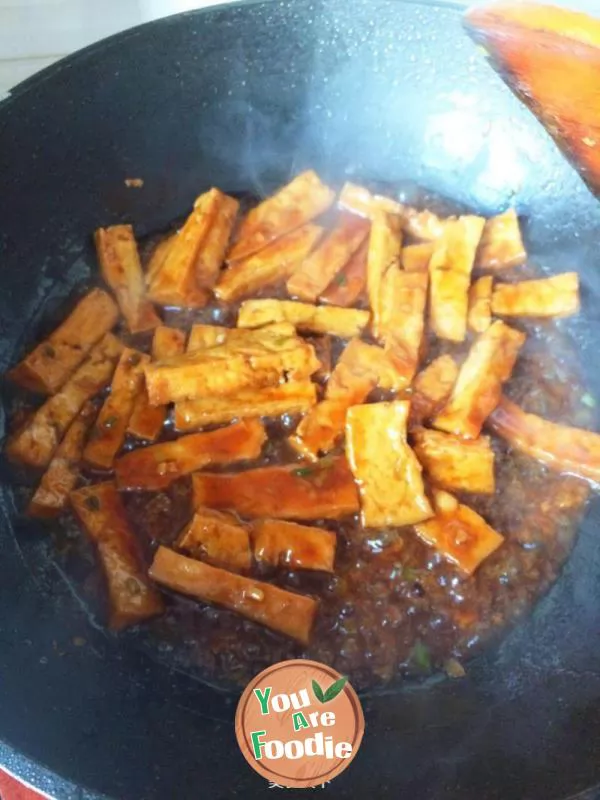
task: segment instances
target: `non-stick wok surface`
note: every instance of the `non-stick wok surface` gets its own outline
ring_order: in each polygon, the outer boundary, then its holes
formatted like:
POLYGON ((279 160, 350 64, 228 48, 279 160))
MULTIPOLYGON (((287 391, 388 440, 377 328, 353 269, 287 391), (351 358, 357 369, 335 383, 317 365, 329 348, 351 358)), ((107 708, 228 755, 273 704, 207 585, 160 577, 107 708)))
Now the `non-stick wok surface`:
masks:
MULTIPOLYGON (((419 185, 474 210, 490 214, 513 203, 525 218, 528 247, 548 269, 578 269, 583 281, 584 313, 572 329, 593 387, 600 389, 597 371, 600 207, 536 122, 503 85, 462 31, 458 9, 384 0, 293 0, 286 2, 251 3, 171 18, 125 33, 71 57, 19 87, 0 107, 0 371, 9 365, 94 265, 90 234, 99 225, 132 221, 139 236, 160 230, 186 210, 199 192, 215 184, 226 191, 267 192, 306 166, 315 167, 327 180, 381 180, 403 186, 410 201, 419 185), (124 179, 143 177, 143 189, 126 189, 124 179)), ((42 526, 18 516, 19 496, 4 468, 0 504, 0 736, 15 754, 8 765, 38 782, 43 772, 27 766, 31 758, 77 786, 120 800, 139 800, 268 796, 267 784, 247 767, 235 743, 232 724, 235 700, 164 666, 131 646, 96 630, 49 557, 48 535, 42 526)), ((363 747, 351 768, 326 790, 340 798, 382 797, 563 799, 600 782, 600 564, 599 507, 593 506, 562 578, 533 614, 498 646, 470 664, 465 681, 437 681, 364 698, 367 726, 363 747)), ((44 787, 58 797, 84 797, 59 779, 44 787)))

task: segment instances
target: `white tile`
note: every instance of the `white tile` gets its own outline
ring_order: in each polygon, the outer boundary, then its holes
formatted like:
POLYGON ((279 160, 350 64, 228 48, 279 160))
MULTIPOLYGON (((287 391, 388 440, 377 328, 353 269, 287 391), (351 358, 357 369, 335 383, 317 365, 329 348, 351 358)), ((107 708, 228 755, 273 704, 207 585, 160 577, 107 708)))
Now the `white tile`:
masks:
POLYGON ((0 61, 0 93, 4 94, 14 86, 42 69, 55 62, 59 56, 54 57, 48 57, 0 61))

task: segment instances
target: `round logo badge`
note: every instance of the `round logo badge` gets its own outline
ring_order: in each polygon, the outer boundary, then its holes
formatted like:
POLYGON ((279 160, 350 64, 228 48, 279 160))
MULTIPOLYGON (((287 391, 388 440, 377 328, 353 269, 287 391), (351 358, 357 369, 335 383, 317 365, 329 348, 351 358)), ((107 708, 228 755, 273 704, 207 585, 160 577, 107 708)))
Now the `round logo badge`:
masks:
POLYGON ((347 680, 333 669, 318 662, 299 659, 281 662, 268 668, 255 677, 246 688, 238 704, 235 729, 238 743, 248 763, 272 784, 288 788, 308 788, 326 784, 346 769, 358 751, 364 732, 364 717, 358 696, 347 680))

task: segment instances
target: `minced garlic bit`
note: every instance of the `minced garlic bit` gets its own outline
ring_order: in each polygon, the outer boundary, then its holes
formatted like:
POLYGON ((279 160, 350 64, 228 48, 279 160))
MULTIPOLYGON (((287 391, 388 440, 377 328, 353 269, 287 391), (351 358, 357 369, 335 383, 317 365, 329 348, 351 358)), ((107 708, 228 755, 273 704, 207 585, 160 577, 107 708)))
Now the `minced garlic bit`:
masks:
POLYGON ((144 184, 144 180, 140 178, 125 178, 125 184, 127 188, 142 188, 144 184))

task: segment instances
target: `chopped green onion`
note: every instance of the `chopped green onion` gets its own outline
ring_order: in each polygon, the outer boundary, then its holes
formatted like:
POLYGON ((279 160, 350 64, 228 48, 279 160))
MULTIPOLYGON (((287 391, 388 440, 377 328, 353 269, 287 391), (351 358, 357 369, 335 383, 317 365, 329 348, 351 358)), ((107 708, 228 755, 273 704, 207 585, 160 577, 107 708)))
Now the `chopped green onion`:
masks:
POLYGON ((431 672, 432 668, 430 651, 424 643, 419 640, 417 640, 410 653, 410 661, 416 668, 423 672, 431 672))

